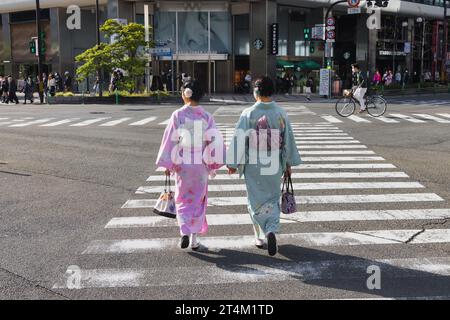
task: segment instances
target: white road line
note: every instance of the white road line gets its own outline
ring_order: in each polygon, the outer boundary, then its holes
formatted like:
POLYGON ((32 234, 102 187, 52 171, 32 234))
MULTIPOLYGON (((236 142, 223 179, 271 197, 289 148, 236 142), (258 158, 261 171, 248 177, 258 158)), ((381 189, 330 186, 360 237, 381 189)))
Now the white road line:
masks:
MULTIPOLYGON (((277 238, 280 244, 284 243, 304 247, 313 247, 328 246, 332 247, 347 246, 376 245, 397 245, 402 244, 421 231, 421 229, 414 229, 410 230, 386 230, 342 232, 306 233, 280 234, 277 238)), ((179 250, 179 238, 155 238, 152 239, 99 240, 93 241, 82 254, 124 254, 153 252, 151 251, 179 250)), ((207 237, 201 238, 201 243, 208 248, 213 250, 230 249, 254 249, 254 235, 241 236, 207 237)), ((450 229, 427 229, 412 240, 409 244, 446 243, 450 242, 450 229)))
POLYGON ((297 142, 297 146, 301 146, 301 144, 341 144, 360 144, 360 141, 356 140, 341 140, 343 139, 332 141, 328 140, 324 141, 320 141, 316 139, 317 140, 311 141, 301 141, 299 145, 297 142))
POLYGON ((127 121, 132 119, 133 118, 126 117, 124 118, 123 118, 107 122, 103 124, 99 125, 100 126, 114 126, 127 121))
MULTIPOLYGON (((275 260, 268 265, 256 264, 247 264, 237 265, 233 264, 184 266, 134 269, 128 268, 104 269, 80 269, 80 289, 93 288, 118 288, 123 287, 132 288, 140 287, 144 288, 151 287, 212 285, 236 283, 259 283, 279 281, 296 281, 300 278, 305 281, 328 279, 354 279, 356 275, 366 275, 369 266, 374 265, 380 266, 385 274, 389 274, 391 278, 415 278, 423 276, 450 276, 450 257, 428 257, 426 258, 376 259, 357 259, 353 258, 336 260, 302 261, 286 261, 280 262, 275 260)), ((52 288, 57 289, 64 289, 68 288, 67 274, 73 274, 72 270, 68 269, 52 288)), ((369 239, 357 237, 353 240, 351 234, 336 238, 343 238, 346 242, 350 242, 355 246, 359 242, 372 244, 369 239)), ((147 252, 153 249, 151 241, 142 242, 144 248, 135 250, 137 252, 147 252)), ((162 249, 172 248, 171 243, 163 242, 166 246, 162 249)), ((233 245, 233 241, 240 239, 229 239, 226 244, 233 245)), ((299 242, 307 242, 302 238, 298 238, 299 242)), ((102 245, 109 249, 107 244, 96 243, 102 245)), ((131 253, 132 247, 124 253, 131 253)), ((387 297, 378 298, 374 299, 392 299, 387 297)), ((107 253, 121 253, 113 251, 107 253)), ((212 243, 217 245, 217 240, 212 243)))
POLYGON ((353 150, 341 151, 337 150, 335 151, 302 151, 301 154, 304 155, 323 155, 342 154, 376 154, 372 151, 360 150, 353 150))
MULTIPOLYGON (((333 169, 387 169, 391 169, 397 168, 393 164, 383 163, 364 163, 342 164, 337 163, 335 164, 300 164, 302 165, 291 167, 294 171, 298 170, 333 169)), ((154 171, 160 172, 164 172, 166 170, 163 168, 158 168, 154 171)), ((218 169, 220 171, 227 171, 227 167, 223 167, 218 169)))
POLYGON ((298 212, 288 215, 282 216, 283 219, 288 219, 300 222, 325 222, 348 221, 377 221, 400 220, 426 220, 445 219, 450 217, 450 209, 410 209, 406 210, 367 210, 345 211, 310 211, 298 212))
POLYGON ((450 114, 448 113, 437 113, 437 115, 447 118, 450 118, 450 114))
POLYGON ((159 123, 159 125, 167 125, 169 123, 170 119, 168 119, 164 121, 159 123))
MULTIPOLYGON (((305 133, 300 135, 296 134, 295 136, 297 137, 314 136, 330 136, 330 134, 328 133, 305 133)), ((348 134, 346 133, 333 133, 332 136, 348 136, 348 134)))
MULTIPOLYGON (((135 228, 165 227, 178 227, 177 219, 170 219, 159 216, 139 216, 135 217, 120 217, 111 219, 104 228, 135 228)), ((211 214, 207 216, 208 225, 241 225, 252 224, 252 223, 249 213, 243 214, 211 214)), ((279 221, 284 224, 287 223, 296 223, 296 221, 284 220, 279 221)))
POLYGON ((155 118, 157 117, 148 117, 150 118, 146 118, 136 122, 129 124, 129 126, 141 126, 151 122, 157 119, 155 118))
POLYGON ((356 122, 360 122, 371 123, 371 121, 364 119, 360 117, 353 115, 351 115, 347 118, 349 119, 356 122))
POLYGON ((416 116, 426 119, 435 121, 439 123, 450 123, 450 120, 447 120, 436 117, 431 115, 425 114, 413 114, 416 116))
POLYGON ((98 118, 86 120, 79 123, 73 124, 69 126, 77 127, 81 127, 86 126, 102 121, 109 119, 111 118, 109 117, 101 117, 103 118, 98 118))
MULTIPOLYGON (((291 176, 294 179, 324 179, 333 178, 331 179, 354 178, 358 179, 365 178, 410 178, 406 173, 399 171, 386 171, 384 172, 293 172, 291 176)), ((238 180, 240 179, 238 175, 217 174, 213 180, 238 180)), ((147 178, 146 182, 159 181, 165 181, 165 176, 161 174, 162 175, 152 175, 147 178)), ((308 165, 302 165, 302 167, 306 167, 308 165)), ((317 167, 310 167, 311 169, 317 167)), ((320 166, 324 166, 321 163, 320 166)))
POLYGON ((354 140, 354 138, 353 137, 343 136, 339 136, 337 137, 333 135, 332 135, 328 137, 319 136, 321 137, 311 137, 297 136, 295 137, 296 141, 307 140, 354 140))
MULTIPOLYGON (((304 195, 295 197, 297 204, 304 204, 308 205, 317 204, 330 204, 375 203, 409 202, 418 202, 445 201, 440 197, 433 193, 409 193, 407 194, 367 194, 338 195, 314 196, 304 195)), ((247 197, 208 197, 208 206, 243 206, 248 204, 248 200, 247 197)))
POLYGON ((76 118, 72 119, 66 119, 59 121, 46 124, 42 125, 39 126, 43 127, 52 127, 57 126, 68 123, 79 120, 79 118, 76 118))
POLYGON ((41 119, 28 122, 21 123, 17 124, 10 125, 9 127, 23 127, 38 124, 44 123, 56 119, 54 118, 44 118, 46 119, 41 119))
POLYGON ((381 157, 359 156, 361 157, 302 157, 303 162, 314 162, 321 161, 325 162, 330 161, 385 161, 385 159, 381 157))
POLYGON ((324 119, 331 123, 341 123, 344 122, 340 120, 335 117, 330 115, 325 115, 327 116, 320 116, 324 119))
MULTIPOLYGON (((417 182, 344 182, 334 183, 330 182, 325 182, 321 183, 293 183, 294 190, 334 190, 357 189, 409 189, 424 188, 424 186, 417 182)), ((227 184, 215 185, 208 185, 208 192, 223 192, 246 191, 246 186, 243 184, 227 184)), ((164 186, 142 186, 137 189, 136 194, 159 194, 163 192, 165 188, 164 186)))
POLYGON ((2 117, 1 119, 0 117, 0 120, 8 120, 10 118, 6 118, 2 117))
POLYGON ((373 117, 373 119, 376 119, 383 122, 388 123, 399 123, 399 121, 389 118, 382 116, 378 116, 380 117, 373 117))
POLYGON ((307 133, 342 133, 345 131, 341 130, 337 130, 333 129, 327 130, 323 129, 311 130, 295 130, 294 128, 293 132, 296 134, 307 133))
POLYGON ((316 146, 310 145, 312 146, 307 146, 299 147, 298 149, 304 150, 307 149, 349 149, 367 149, 367 146, 363 145, 322 145, 316 146))
POLYGON ((396 113, 392 113, 389 115, 398 118, 403 119, 410 122, 415 123, 425 123, 425 121, 414 118, 406 115, 396 113))

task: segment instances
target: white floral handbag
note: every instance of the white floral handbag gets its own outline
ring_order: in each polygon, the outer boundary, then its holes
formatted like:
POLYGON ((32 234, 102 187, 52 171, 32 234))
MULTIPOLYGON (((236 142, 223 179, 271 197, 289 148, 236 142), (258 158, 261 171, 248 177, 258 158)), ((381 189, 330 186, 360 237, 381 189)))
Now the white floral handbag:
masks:
POLYGON ((156 203, 153 210, 154 213, 163 216, 170 218, 176 218, 176 209, 174 196, 174 192, 171 191, 170 178, 169 176, 166 176, 164 192, 161 194, 156 203))

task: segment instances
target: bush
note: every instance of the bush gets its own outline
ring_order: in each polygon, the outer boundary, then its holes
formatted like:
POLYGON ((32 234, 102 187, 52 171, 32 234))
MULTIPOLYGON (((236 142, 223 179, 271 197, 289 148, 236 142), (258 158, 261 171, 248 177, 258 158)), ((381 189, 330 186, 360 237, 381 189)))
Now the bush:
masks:
POLYGON ((62 95, 65 97, 72 97, 75 95, 71 92, 66 92, 62 95))
POLYGON ((64 95, 64 93, 62 92, 58 92, 54 95, 57 97, 63 97, 64 95))

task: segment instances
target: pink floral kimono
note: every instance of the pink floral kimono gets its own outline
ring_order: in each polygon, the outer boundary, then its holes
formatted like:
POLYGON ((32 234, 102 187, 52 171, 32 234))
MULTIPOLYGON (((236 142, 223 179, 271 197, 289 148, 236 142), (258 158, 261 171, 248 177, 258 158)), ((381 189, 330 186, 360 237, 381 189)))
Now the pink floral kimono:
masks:
POLYGON ((193 107, 186 105, 173 113, 165 130, 156 163, 160 167, 168 169, 175 175, 176 190, 175 195, 177 218, 181 235, 189 235, 194 233, 205 234, 208 229, 206 217, 208 182, 208 176, 214 176, 216 170, 224 165, 224 159, 226 150, 222 136, 216 125, 212 115, 199 106, 193 107))

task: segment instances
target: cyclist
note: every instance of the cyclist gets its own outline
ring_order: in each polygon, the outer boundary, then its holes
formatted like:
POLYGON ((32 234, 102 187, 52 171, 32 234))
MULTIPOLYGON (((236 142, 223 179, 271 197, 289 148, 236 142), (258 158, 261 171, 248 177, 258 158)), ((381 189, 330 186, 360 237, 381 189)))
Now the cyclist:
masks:
POLYGON ((367 91, 367 82, 363 72, 361 70, 358 64, 356 63, 355 63, 351 65, 352 67, 352 89, 354 98, 359 101, 361 108, 359 112, 360 113, 366 111, 366 107, 364 97, 367 91))

